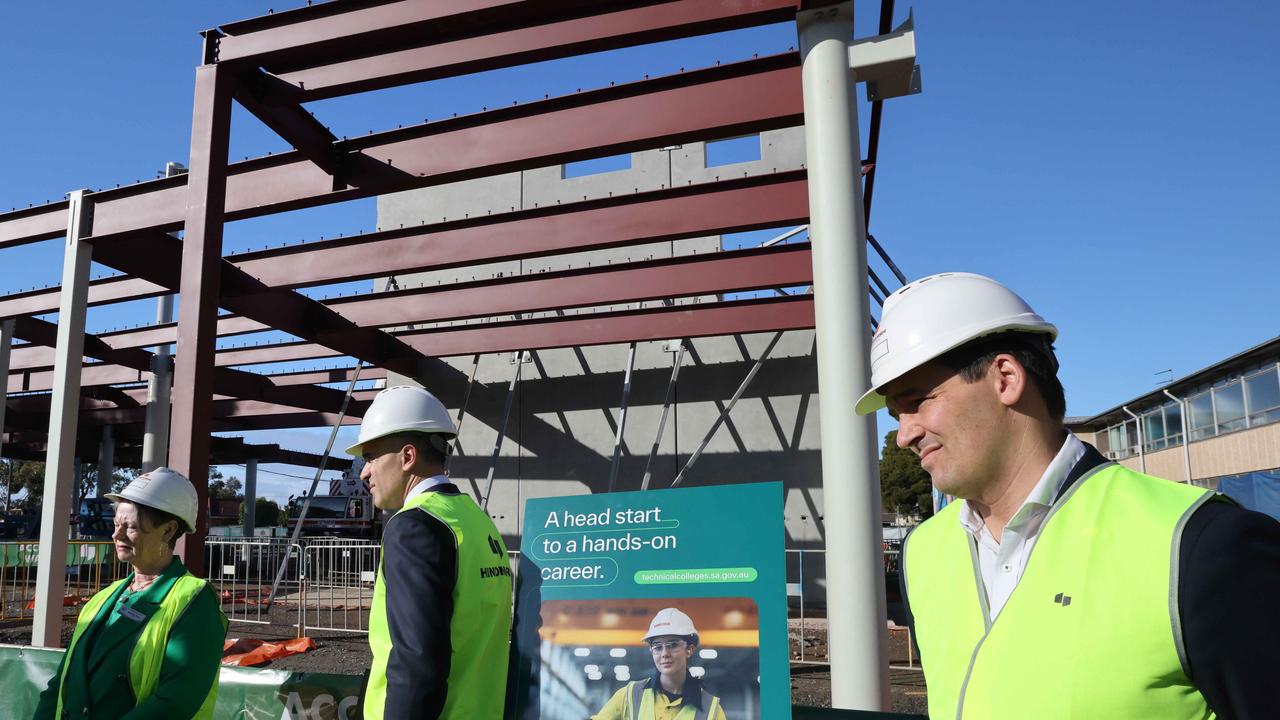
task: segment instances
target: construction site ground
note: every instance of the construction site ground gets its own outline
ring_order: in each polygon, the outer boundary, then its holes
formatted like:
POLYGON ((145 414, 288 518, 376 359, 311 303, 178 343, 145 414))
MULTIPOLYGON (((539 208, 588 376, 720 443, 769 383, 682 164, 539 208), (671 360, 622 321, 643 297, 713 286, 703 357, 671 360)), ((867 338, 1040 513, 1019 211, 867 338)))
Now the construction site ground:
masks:
MULTIPOLYGON (((792 703, 799 705, 830 708, 832 678, 827 661, 826 618, 807 618, 801 636, 801 620, 793 618, 789 622, 792 703)), ((291 671, 350 674, 369 666, 371 657, 365 634, 310 629, 305 634, 316 641, 316 650, 275 660, 262 666, 291 671)), ((898 629, 889 632, 889 652, 892 711, 924 714, 926 710, 924 677, 913 657, 909 657, 906 630, 898 629)), ((235 622, 229 627, 228 638, 255 638, 270 641, 288 640, 297 636, 297 608, 277 606, 265 618, 267 624, 235 622)), ((0 620, 0 644, 30 645, 32 620, 28 617, 0 620)), ((62 638, 64 646, 70 640, 75 618, 68 615, 64 620, 62 638)))

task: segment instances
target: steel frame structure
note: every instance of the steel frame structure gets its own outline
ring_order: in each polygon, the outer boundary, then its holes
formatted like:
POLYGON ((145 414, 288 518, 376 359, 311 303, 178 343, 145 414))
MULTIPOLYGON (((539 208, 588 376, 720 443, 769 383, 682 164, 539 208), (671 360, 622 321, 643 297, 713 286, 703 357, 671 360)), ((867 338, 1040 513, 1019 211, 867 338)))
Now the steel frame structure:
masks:
MULTIPOLYGON (((44 416, 75 449, 75 426, 141 425, 154 355, 143 348, 176 342, 170 466, 200 478, 212 452, 265 462, 288 453, 210 437, 217 430, 322 425, 336 421, 343 393, 322 385, 351 379, 350 369, 262 375, 231 366, 346 356, 368 364, 367 379, 393 372, 418 379, 448 400, 471 390, 469 379, 440 358, 510 351, 815 328, 814 295, 639 307, 644 302, 814 284, 815 253, 808 243, 499 278, 317 301, 297 289, 352 280, 806 223, 813 193, 804 171, 784 172, 430 223, 223 257, 222 232, 227 221, 608 155, 802 125, 809 112, 807 50, 653 78, 349 139, 336 137, 303 107, 304 102, 567 56, 783 21, 832 22, 836 0, 762 0, 710 3, 699 0, 473 0, 468 3, 426 3, 409 0, 337 0, 222 26, 204 33, 203 61, 196 72, 189 173, 98 192, 81 192, 68 200, 0 214, 0 249, 68 235, 70 245, 125 274, 89 283, 86 272, 65 277, 63 287, 0 296, 5 335, 27 341, 7 354, 7 393, 54 393, 9 398, 4 448, 33 454, 46 449, 38 432, 44 416), (178 322, 91 336, 83 333, 84 307, 172 293, 182 295, 178 322), (227 159, 232 101, 238 102, 294 147, 290 152, 232 163, 227 159), (303 341, 217 350, 218 337, 281 329, 303 341), (59 327, 35 318, 62 309, 59 327), (543 311, 568 311, 556 317, 527 317, 543 311), (80 315, 67 312, 71 294, 80 315)), ((869 215, 882 99, 909 91, 913 58, 886 53, 884 45, 855 79, 881 81, 874 106, 862 214, 869 215)), ((206 518, 202 510, 198 529, 181 553, 190 569, 201 572, 206 518)), ((868 282, 863 248, 852 318, 867 318, 868 282)), ((345 422, 357 422, 372 393, 357 391, 345 422)), ((893 2, 881 2, 880 35, 889 40, 893 2)), ((36 627, 36 644, 57 644, 57 631, 36 627)), ((46 483, 48 499, 66 482, 59 476, 46 483)), ((45 522, 47 534, 66 530, 63 522, 45 522)))

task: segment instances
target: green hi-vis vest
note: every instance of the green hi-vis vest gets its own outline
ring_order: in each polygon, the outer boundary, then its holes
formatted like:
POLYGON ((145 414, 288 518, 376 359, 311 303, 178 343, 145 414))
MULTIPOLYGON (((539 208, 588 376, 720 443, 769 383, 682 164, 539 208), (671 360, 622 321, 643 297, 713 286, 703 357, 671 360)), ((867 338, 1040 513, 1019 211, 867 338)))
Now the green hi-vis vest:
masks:
MULTIPOLYGON (((503 716, 512 612, 512 579, 506 547, 491 518, 467 495, 426 492, 411 499, 399 512, 420 511, 428 513, 444 522, 453 532, 458 554, 450 633, 452 650, 446 700, 441 716, 442 720, 498 720, 503 716)), ((392 645, 387 619, 385 580, 380 562, 370 613, 369 641, 373 658, 363 709, 364 720, 381 720, 384 715, 386 692, 386 668, 392 645)))
MULTIPOLYGON (((132 649, 129 664, 129 679, 135 700, 139 702, 153 694, 158 684, 171 629, 190 604, 207 585, 206 581, 187 572, 178 578, 160 603, 158 611, 146 622, 132 649)), ((130 578, 125 578, 112 584, 92 597, 81 610, 66 654, 68 667, 80 639, 112 596, 130 578)), ((191 720, 212 720, 218 685, 216 677, 204 701, 191 720)), ((63 717, 63 695, 67 674, 64 670, 59 687, 59 694, 55 717, 63 717)), ((221 620, 224 632, 228 623, 224 615, 221 620)))
POLYGON ((1214 495, 1209 491, 1148 476, 1109 462, 1080 478, 1051 509, 1020 580, 994 622, 989 622, 975 543, 958 521, 959 503, 952 504, 911 533, 904 550, 907 589, 928 690, 930 718, 1034 718, 1038 720, 1122 718, 1198 719, 1215 717, 1189 679, 1178 610, 1177 577, 1182 531, 1192 512, 1214 495))
MULTIPOLYGON (((655 690, 648 687, 649 680, 633 681, 627 684, 627 702, 625 712, 626 720, 652 720, 655 716, 655 690)), ((719 707, 719 698, 710 694, 704 689, 701 693, 701 701, 702 709, 697 709, 691 705, 685 704, 676 715, 676 720, 705 720, 714 719, 717 715, 716 711, 719 707)))

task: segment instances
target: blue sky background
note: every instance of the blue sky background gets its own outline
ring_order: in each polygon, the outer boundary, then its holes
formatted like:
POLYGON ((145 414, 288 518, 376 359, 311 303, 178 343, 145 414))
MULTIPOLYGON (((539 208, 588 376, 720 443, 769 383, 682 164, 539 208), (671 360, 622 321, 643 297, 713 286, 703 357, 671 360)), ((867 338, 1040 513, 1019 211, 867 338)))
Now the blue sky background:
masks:
MULTIPOLYGON (((1280 8, 1273 3, 961 3, 923 1, 914 6, 925 93, 886 103, 871 229, 910 278, 949 269, 993 275, 1021 293, 1062 330, 1059 346, 1070 415, 1090 415, 1151 390, 1170 368, 1176 378, 1278 334, 1277 258, 1280 139, 1275 130, 1280 101, 1280 8)), ((240 2, 74 2, 0 4, 0 136, 7 142, 0 168, 0 207, 25 206, 83 187, 98 189, 154 176, 168 160, 186 161, 200 29, 298 5, 240 2)), ((339 135, 355 134, 657 74, 786 50, 796 43, 793 26, 780 25, 501 71, 316 103, 309 107, 339 135)), ((229 225, 227 251, 374 229, 375 204, 372 199, 229 225)), ((0 293, 58 282, 61 264, 59 242, 0 250, 0 293)), ((230 155, 234 159, 288 149, 284 143, 237 107, 230 155)), ((152 322, 155 303, 147 301, 91 309, 89 331, 152 322)), ((251 434, 252 441, 322 450, 325 430, 251 434)), ((279 497, 298 490, 299 481, 265 475, 262 492, 279 497)), ((857 36, 875 35, 877 3, 862 3, 857 36)), ((314 290, 318 294, 369 287, 367 283, 314 290)), ((271 466, 263 469, 306 476, 299 468, 271 466)))

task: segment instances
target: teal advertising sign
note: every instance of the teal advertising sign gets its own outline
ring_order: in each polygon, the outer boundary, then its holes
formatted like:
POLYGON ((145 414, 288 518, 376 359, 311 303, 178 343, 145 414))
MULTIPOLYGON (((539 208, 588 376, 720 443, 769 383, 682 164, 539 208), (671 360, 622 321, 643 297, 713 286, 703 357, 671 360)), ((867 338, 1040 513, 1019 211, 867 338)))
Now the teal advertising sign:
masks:
POLYGON ((650 718, 648 707, 677 701, 701 706, 711 720, 770 720, 791 718, 781 482, 641 492, 600 494, 530 500, 526 505, 516 616, 516 640, 507 716, 514 720, 640 720, 650 718))

